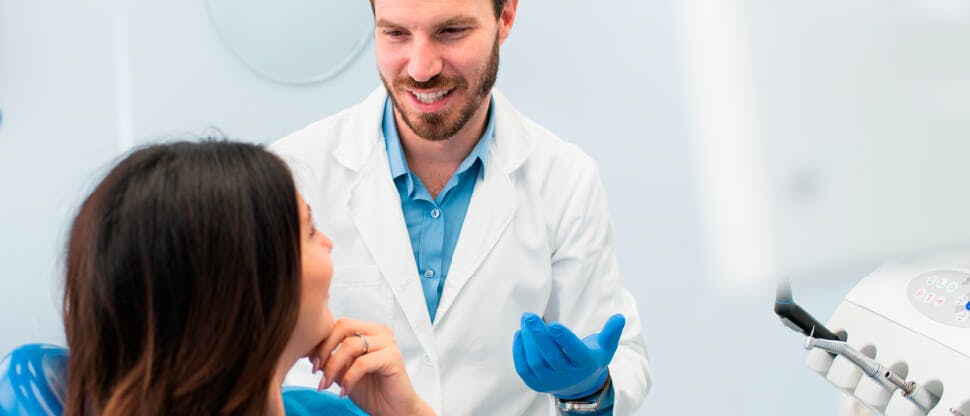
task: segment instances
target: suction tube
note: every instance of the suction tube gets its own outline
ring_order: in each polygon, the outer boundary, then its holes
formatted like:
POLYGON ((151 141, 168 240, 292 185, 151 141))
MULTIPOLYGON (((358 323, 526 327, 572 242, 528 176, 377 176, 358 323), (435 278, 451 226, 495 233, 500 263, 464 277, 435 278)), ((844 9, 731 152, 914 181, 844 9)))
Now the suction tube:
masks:
POLYGON ((778 283, 774 308, 774 312, 780 317, 783 323, 790 328, 805 335, 824 340, 845 341, 847 337, 835 334, 828 329, 793 301, 790 283, 787 279, 781 279, 778 283))

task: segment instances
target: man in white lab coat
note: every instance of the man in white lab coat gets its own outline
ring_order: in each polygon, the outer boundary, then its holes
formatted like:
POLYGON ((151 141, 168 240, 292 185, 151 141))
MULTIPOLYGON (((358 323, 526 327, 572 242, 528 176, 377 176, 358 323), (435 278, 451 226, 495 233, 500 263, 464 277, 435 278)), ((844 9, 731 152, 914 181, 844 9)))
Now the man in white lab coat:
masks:
MULTIPOLYGON (((620 285, 606 198, 595 163, 584 152, 520 115, 502 94, 493 89, 498 69, 499 48, 510 33, 518 0, 374 0, 376 57, 383 85, 359 104, 275 142, 270 148, 287 160, 320 229, 334 241, 333 257, 336 267, 329 301, 334 315, 379 322, 392 328, 417 391, 441 415, 548 415, 550 405, 567 414, 632 414, 640 405, 650 385, 647 357, 634 298, 620 285)), ((288 383, 307 383, 310 370, 306 364, 291 371, 288 383)), ((349 337, 343 346, 365 355, 364 337, 349 337)))

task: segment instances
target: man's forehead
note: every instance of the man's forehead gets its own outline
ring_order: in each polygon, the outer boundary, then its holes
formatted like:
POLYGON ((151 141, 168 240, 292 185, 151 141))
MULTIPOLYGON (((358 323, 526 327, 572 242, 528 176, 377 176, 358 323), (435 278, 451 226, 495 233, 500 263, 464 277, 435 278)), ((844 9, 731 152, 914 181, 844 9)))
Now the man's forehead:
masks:
POLYGON ((477 14, 485 11, 492 12, 492 0, 373 0, 375 16, 379 18, 382 14, 398 14, 405 12, 415 17, 421 16, 425 12, 432 11, 439 14, 445 14, 449 13, 458 14, 477 14))

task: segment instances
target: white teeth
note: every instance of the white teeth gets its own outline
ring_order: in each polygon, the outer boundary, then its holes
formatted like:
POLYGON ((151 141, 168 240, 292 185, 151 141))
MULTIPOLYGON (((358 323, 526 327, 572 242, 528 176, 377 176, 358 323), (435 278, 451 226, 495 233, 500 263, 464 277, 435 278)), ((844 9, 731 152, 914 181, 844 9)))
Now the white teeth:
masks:
POLYGON ((435 93, 422 93, 412 92, 419 102, 426 104, 431 104, 439 100, 450 92, 450 90, 445 90, 435 93))

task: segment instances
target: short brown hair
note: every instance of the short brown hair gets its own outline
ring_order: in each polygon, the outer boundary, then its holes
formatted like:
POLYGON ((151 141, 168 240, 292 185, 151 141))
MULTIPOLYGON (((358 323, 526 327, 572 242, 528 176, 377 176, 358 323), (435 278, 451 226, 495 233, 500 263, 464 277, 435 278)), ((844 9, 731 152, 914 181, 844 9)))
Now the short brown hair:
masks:
MULTIPOLYGON (((507 1, 508 0, 493 0, 493 6, 496 19, 500 17, 503 9, 507 1)), ((374 10, 374 0, 370 0, 370 4, 372 8, 372 13, 374 10)))

